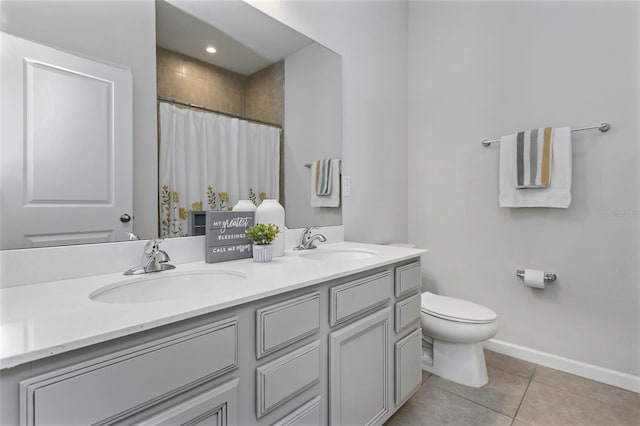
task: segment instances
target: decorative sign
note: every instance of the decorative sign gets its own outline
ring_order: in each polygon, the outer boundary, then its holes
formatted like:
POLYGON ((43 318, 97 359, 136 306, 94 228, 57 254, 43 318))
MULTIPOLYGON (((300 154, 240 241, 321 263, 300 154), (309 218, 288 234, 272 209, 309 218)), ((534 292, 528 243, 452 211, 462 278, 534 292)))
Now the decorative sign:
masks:
POLYGON ((245 230, 249 227, 253 226, 254 220, 254 212, 207 211, 206 222, 206 252, 205 261, 208 263, 213 263, 239 259, 252 257, 252 243, 248 240, 245 230))

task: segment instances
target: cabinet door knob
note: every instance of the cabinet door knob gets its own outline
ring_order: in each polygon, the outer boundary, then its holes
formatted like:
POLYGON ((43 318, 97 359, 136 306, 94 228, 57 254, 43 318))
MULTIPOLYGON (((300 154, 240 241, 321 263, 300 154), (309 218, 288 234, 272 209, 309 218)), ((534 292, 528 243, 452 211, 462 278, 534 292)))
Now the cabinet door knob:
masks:
POLYGON ((120 216, 120 221, 124 223, 130 222, 129 221, 133 218, 130 215, 125 213, 120 216))

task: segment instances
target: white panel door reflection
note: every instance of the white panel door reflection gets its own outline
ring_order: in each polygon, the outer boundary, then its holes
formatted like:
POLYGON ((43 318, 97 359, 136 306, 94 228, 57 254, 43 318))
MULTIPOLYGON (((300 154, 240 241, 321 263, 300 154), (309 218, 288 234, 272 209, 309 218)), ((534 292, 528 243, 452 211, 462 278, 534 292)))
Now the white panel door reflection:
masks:
POLYGON ((125 232, 131 232, 132 222, 120 220, 122 215, 132 215, 132 78, 128 70, 86 59, 8 35, 2 33, 2 164, 1 249, 63 245, 122 240, 125 232))

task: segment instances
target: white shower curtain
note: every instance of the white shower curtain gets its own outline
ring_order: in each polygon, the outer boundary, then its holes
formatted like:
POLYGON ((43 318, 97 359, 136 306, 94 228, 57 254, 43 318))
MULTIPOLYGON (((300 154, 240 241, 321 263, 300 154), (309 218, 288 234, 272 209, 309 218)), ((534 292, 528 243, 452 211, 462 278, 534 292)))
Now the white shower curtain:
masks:
POLYGON ((264 198, 279 199, 280 128, 255 123, 214 113, 179 107, 160 101, 159 171, 160 221, 161 237, 188 236, 188 211, 217 210, 230 210, 239 199, 251 199, 257 206, 264 198))

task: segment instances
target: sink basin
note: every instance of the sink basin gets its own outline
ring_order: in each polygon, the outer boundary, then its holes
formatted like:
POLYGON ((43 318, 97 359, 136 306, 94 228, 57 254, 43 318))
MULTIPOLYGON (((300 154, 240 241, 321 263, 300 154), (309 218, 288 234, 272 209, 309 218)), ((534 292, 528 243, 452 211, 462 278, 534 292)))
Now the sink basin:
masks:
POLYGON ((330 262, 339 262, 361 260, 376 257, 378 254, 372 251, 353 249, 355 250, 339 249, 334 250, 332 249, 318 249, 320 250, 307 251, 300 254, 300 257, 307 259, 330 262))
POLYGON ((170 273, 163 272, 153 273, 146 276, 117 282, 98 289, 89 295, 90 299, 98 302, 111 303, 140 303, 172 300, 195 296, 217 291, 246 279, 246 275, 233 271, 190 271, 192 272, 170 273))

